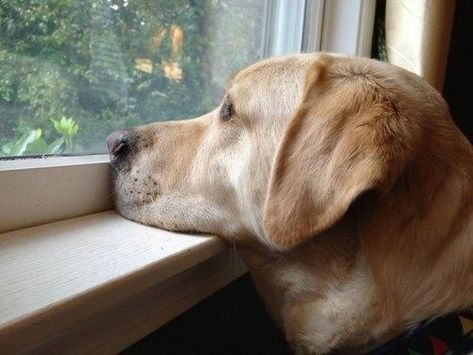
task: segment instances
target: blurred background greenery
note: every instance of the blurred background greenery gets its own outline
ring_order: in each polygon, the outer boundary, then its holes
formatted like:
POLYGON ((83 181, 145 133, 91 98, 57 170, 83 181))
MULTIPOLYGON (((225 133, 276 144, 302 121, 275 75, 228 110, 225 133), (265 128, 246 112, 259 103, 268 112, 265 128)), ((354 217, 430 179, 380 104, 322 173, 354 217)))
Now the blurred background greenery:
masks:
POLYGON ((244 66, 261 58, 265 0, 0 0, 0 156, 6 156, 71 153, 80 154, 105 152, 104 138, 113 130, 155 121, 178 119, 195 116, 210 110, 221 99, 227 76, 244 66))

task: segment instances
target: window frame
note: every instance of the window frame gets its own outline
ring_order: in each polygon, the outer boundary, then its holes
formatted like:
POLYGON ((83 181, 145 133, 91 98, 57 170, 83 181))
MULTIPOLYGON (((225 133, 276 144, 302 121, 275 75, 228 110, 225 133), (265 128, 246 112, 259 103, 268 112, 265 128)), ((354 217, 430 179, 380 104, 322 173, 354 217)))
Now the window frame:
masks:
POLYGON ((247 268, 228 245, 215 236, 188 234, 182 235, 132 222, 124 219, 113 211, 99 213, 6 233, 0 239, 0 285, 5 286, 0 294, 0 353, 76 353, 79 347, 83 353, 118 353, 211 295, 246 272, 247 268))
MULTIPOLYGON (((110 162, 106 154, 86 156, 39 158, 20 158, 13 160, 0 160, 0 201, 4 201, 0 206, 0 233, 60 220, 99 212, 112 208, 112 192, 108 166, 110 162)), ((336 52, 364 56, 370 55, 376 0, 266 0, 262 51, 264 56, 282 55, 295 51, 307 52, 320 51, 336 52)))

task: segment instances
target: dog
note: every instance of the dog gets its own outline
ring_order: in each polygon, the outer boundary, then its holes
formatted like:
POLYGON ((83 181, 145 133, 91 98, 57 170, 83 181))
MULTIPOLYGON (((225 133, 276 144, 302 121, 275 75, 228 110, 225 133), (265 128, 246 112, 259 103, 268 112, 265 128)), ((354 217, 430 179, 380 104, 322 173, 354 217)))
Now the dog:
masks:
POLYGON ((200 117, 188 120, 154 123, 110 134, 108 141, 114 175, 115 207, 125 218, 172 231, 212 233, 234 245, 251 272, 254 282, 268 309, 296 353, 364 352, 386 342, 423 321, 471 307, 473 300, 473 148, 455 125, 441 95, 421 78, 398 67, 367 58, 315 53, 267 59, 242 70, 229 80, 222 103, 214 110, 200 117))

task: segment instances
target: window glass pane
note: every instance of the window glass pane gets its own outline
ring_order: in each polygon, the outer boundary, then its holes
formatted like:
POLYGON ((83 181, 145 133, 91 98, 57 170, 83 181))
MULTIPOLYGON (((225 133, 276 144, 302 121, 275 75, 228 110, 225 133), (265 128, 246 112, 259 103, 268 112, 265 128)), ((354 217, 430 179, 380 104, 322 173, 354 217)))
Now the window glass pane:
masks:
POLYGON ((0 156, 73 153, 78 154, 105 152, 104 138, 115 129, 156 121, 193 117, 209 110, 220 100, 227 76, 236 70, 261 58, 265 5, 265 0, 14 0, 0 1, 0 156))

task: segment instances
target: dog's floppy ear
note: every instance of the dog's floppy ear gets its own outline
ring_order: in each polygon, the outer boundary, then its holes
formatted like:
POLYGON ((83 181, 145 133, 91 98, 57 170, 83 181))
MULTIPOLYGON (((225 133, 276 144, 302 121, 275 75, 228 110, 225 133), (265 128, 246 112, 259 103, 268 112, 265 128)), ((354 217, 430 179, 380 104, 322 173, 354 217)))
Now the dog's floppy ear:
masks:
POLYGON ((306 240, 331 227, 343 216, 350 206, 360 195, 369 190, 376 190, 383 194, 391 187, 414 149, 411 124, 399 111, 392 93, 383 94, 382 88, 376 85, 374 79, 369 77, 365 67, 357 68, 349 60, 323 55, 313 63, 306 76, 304 96, 300 105, 289 123, 278 149, 272 168, 264 209, 263 227, 266 235, 273 244, 289 247, 306 240))

